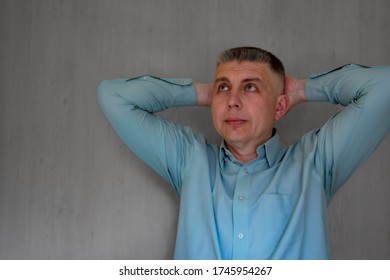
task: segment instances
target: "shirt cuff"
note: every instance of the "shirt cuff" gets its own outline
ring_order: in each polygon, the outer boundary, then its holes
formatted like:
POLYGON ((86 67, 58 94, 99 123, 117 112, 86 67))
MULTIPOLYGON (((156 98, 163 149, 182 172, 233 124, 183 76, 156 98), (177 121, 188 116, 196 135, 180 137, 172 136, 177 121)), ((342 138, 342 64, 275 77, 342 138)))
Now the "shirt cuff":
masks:
POLYGON ((193 84, 193 82, 191 78, 159 78, 164 81, 172 84, 175 85, 177 90, 174 91, 174 96, 175 100, 174 105, 175 107, 186 106, 194 106, 198 105, 198 99, 196 90, 193 84))

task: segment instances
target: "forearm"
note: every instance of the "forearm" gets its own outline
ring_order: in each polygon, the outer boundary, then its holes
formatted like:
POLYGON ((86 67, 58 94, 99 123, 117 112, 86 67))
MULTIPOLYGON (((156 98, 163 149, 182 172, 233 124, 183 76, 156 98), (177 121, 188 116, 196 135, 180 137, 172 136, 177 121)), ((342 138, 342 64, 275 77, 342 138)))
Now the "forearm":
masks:
MULTIPOLYGON (((331 102, 335 104, 346 106, 353 101, 356 101, 368 94, 371 95, 377 95, 377 98, 381 98, 384 102, 388 104, 389 96, 390 68, 386 66, 368 67, 350 64, 328 72, 312 76, 308 79, 305 87, 306 95, 309 101, 331 102)), ((376 98, 372 96, 371 98, 376 98)))
POLYGON ((103 110, 106 115, 113 111, 140 109, 152 113, 164 110, 171 107, 188 106, 197 105, 197 97, 191 79, 161 79, 149 76, 145 76, 132 79, 114 79, 101 82, 98 88, 98 101, 103 110))

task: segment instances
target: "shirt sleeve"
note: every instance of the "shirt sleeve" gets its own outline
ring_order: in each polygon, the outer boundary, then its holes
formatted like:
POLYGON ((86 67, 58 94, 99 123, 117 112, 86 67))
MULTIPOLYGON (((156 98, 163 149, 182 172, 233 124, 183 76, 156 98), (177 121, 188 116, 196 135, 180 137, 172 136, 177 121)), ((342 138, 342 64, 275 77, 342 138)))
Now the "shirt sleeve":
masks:
POLYGON ((384 66, 369 67, 358 65, 350 64, 328 72, 313 76, 306 82, 306 94, 309 101, 326 101, 346 106, 343 110, 334 115, 324 126, 315 133, 317 138, 317 147, 316 168, 323 168, 322 172, 325 176, 325 190, 329 199, 361 164, 367 159, 388 133, 390 126, 390 66, 384 66))
POLYGON ((131 79, 118 79, 102 81, 98 87, 97 94, 98 102, 105 115, 117 133, 128 147, 141 159, 175 187, 178 192, 181 184, 181 171, 191 152, 191 144, 194 140, 194 135, 190 129, 161 118, 154 113, 173 107, 197 105, 197 95, 191 79, 163 79, 150 76, 144 76, 131 79))

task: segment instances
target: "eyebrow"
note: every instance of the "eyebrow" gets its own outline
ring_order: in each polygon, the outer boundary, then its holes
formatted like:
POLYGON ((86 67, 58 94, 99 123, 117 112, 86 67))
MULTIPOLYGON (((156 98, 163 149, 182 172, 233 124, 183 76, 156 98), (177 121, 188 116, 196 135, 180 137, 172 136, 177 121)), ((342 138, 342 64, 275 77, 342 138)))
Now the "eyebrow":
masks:
MULTIPOLYGON (((254 82, 258 82, 262 84, 263 84, 263 81, 259 78, 255 77, 253 78, 248 78, 241 81, 241 85, 243 83, 254 82)), ((229 82, 230 84, 230 80, 228 78, 224 77, 221 77, 216 79, 215 78, 214 83, 225 82, 229 82)))
POLYGON ((220 77, 222 78, 218 78, 214 80, 214 83, 223 82, 230 82, 228 78, 224 77, 220 77))
POLYGON ((249 79, 245 79, 241 82, 243 83, 254 82, 258 82, 262 84, 263 84, 263 81, 259 78, 247 78, 249 79))

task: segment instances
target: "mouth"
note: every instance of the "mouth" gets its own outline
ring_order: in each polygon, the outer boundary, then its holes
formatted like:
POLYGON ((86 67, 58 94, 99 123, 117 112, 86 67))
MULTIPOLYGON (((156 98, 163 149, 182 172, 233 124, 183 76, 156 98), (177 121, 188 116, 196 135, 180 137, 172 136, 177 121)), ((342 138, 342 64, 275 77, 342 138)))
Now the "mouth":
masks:
POLYGON ((225 124, 226 123, 229 125, 234 126, 238 126, 243 124, 247 121, 246 120, 239 118, 229 118, 225 120, 225 124))

